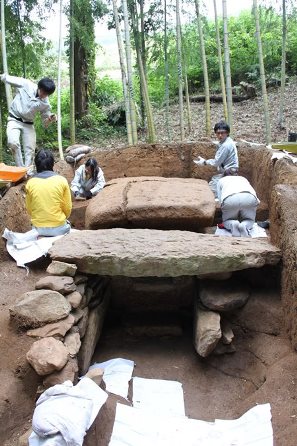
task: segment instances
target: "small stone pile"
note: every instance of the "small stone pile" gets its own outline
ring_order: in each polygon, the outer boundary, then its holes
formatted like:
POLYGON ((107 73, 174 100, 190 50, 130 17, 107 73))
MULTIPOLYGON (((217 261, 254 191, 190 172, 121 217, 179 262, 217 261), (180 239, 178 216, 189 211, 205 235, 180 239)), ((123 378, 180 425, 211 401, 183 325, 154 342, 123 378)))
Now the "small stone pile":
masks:
POLYGON ((218 354, 231 353, 235 352, 235 348, 232 342, 234 338, 234 334, 227 318, 229 314, 245 305, 249 299, 250 291, 246 285, 238 282, 231 277, 232 273, 215 274, 198 276, 199 282, 198 288, 199 296, 195 301, 194 320, 194 345, 197 352, 200 356, 205 357, 212 353, 218 354))
POLYGON ((38 339, 32 345, 26 356, 28 361, 38 375, 43 376, 43 388, 47 388, 57 384, 62 383, 66 380, 76 381, 78 372, 83 375, 87 372, 92 356, 101 333, 106 310, 109 299, 108 290, 108 278, 96 276, 78 274, 76 265, 58 261, 53 261, 47 269, 48 275, 37 282, 34 291, 24 293, 16 305, 10 308, 10 317, 19 329, 27 329, 27 335, 38 339))

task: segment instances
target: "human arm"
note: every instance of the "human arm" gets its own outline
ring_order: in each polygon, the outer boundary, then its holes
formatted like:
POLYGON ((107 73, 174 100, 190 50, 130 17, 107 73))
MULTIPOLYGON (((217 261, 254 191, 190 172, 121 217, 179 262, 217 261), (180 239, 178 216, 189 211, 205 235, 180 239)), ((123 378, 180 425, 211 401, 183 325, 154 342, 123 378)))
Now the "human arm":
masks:
POLYGON ((69 186, 66 180, 65 179, 65 184, 63 196, 63 200, 61 204, 62 210, 67 218, 70 216, 72 208, 72 205, 71 194, 69 186))
POLYGON ((82 186, 82 172, 83 166, 81 166, 75 171, 75 175, 71 183, 70 188, 74 195, 78 194, 82 186))
POLYGON ((28 186, 29 182, 28 182, 25 188, 25 203, 27 211, 30 217, 32 216, 32 207, 31 196, 29 191, 29 187, 28 186))
POLYGON ((97 181, 95 185, 90 191, 93 194, 91 195, 95 195, 101 190, 102 190, 106 182, 105 181, 104 175, 102 170, 103 169, 99 168, 98 176, 97 177, 97 181))
POLYGON ((223 144, 221 145, 220 145, 216 152, 215 156, 213 159, 209 159, 205 161, 205 164, 208 165, 216 167, 221 167, 222 163, 223 164, 227 157, 227 149, 223 144))
POLYGON ((7 83, 15 87, 16 87, 20 88, 25 86, 29 81, 23 78, 14 76, 11 76, 6 73, 2 73, 0 77, 2 82, 7 83))

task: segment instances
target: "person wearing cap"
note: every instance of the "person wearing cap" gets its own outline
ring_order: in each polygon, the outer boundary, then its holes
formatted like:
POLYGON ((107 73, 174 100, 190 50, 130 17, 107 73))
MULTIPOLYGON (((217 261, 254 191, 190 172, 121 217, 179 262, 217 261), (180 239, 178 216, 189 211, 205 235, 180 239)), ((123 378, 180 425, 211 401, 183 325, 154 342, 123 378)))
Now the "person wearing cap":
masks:
POLYGON ((231 232, 233 237, 249 237, 255 221, 257 207, 260 202, 255 191, 249 182, 245 177, 240 176, 226 172, 225 176, 218 180, 217 187, 217 193, 221 204, 223 227, 231 232))
POLYGON ((102 170, 99 166, 95 158, 90 158, 75 171, 75 175, 70 187, 74 195, 75 199, 80 199, 82 198, 89 199, 96 195, 101 190, 102 190, 105 184, 105 180, 104 175, 102 170))
MULTIPOLYGON (((26 79, 5 74, 0 75, 0 79, 5 83, 17 88, 17 92, 9 108, 7 128, 7 138, 8 146, 12 152, 14 157, 16 166, 27 167, 32 169, 34 155, 36 147, 36 135, 34 127, 34 119, 39 112, 45 128, 50 124, 56 121, 56 115, 51 113, 51 108, 48 98, 55 90, 55 84, 53 80, 49 78, 42 78, 37 85, 31 81, 26 79), (23 146, 23 152, 22 154, 21 139, 23 146)), ((28 174, 32 173, 28 168, 28 174)))
POLYGON ((237 173, 239 166, 237 150, 235 143, 229 135, 230 133, 230 128, 228 124, 223 121, 219 122, 214 125, 214 131, 219 141, 217 147, 215 157, 212 159, 205 159, 200 156, 199 155, 197 160, 194 160, 195 164, 202 166, 207 166, 207 165, 216 167, 219 173, 213 176, 210 181, 209 185, 215 196, 215 198, 218 198, 217 193, 217 184, 220 178, 224 176, 224 172, 228 170, 233 173, 237 173))

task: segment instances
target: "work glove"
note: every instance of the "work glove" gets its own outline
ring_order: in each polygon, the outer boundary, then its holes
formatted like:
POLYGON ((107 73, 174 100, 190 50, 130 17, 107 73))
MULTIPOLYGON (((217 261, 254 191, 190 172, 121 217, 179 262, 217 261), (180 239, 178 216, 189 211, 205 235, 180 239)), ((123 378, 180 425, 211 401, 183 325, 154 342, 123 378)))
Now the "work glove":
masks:
POLYGON ((84 195, 85 195, 86 199, 91 199, 92 197, 92 193, 90 191, 86 191, 84 195))
POLYGON ((197 160, 194 160, 194 163, 198 165, 205 165, 205 162, 206 160, 200 156, 199 155, 197 160))

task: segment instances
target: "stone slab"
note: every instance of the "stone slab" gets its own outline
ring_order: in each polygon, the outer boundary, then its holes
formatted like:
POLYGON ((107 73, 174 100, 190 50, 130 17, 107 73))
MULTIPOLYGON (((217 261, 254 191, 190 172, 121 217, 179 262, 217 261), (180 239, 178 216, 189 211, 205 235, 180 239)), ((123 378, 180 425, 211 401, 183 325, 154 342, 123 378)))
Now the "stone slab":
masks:
POLYGON ((215 200, 207 182, 199 179, 186 178, 134 177, 133 178, 117 179, 110 181, 104 189, 90 203, 86 211, 86 229, 96 229, 114 227, 126 227, 168 229, 175 228, 179 229, 200 228, 211 226, 213 222, 215 211, 215 200))
POLYGON ((278 263, 281 257, 281 251, 266 239, 238 238, 201 234, 185 231, 167 231, 143 229, 132 229, 115 228, 94 231, 90 230, 81 231, 66 235, 55 242, 49 252, 52 259, 63 261, 76 264, 79 272, 113 276, 146 277, 150 276, 165 277, 190 276, 209 273, 241 270, 248 268, 260 268, 266 264, 273 265, 278 263))

